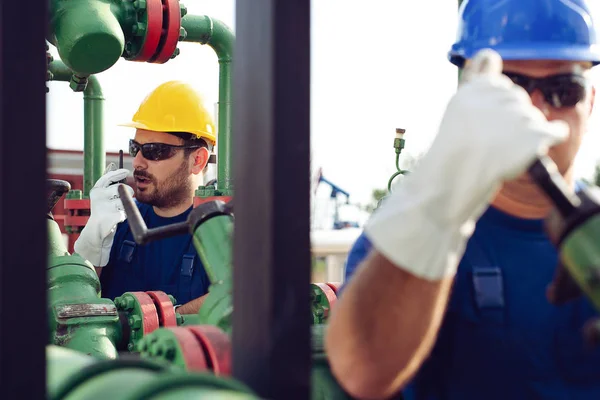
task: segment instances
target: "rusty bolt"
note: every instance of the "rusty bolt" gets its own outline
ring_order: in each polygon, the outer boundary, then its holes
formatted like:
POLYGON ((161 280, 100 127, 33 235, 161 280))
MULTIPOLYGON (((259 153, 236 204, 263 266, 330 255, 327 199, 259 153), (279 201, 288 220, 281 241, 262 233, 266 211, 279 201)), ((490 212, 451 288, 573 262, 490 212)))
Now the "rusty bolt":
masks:
POLYGON ((188 11, 186 6, 185 5, 180 3, 180 10, 182 19, 185 16, 185 14, 186 16, 188 11))
POLYGON ((139 11, 146 10, 147 6, 146 0, 135 0, 133 3, 134 8, 138 10, 139 11))
POLYGON ((72 75, 70 82, 70 88, 75 92, 83 92, 85 89, 87 85, 87 77, 81 77, 74 75, 72 75))
POLYGON ((179 41, 183 41, 187 36, 187 34, 186 30, 182 27, 180 28, 179 41))
POLYGON ((128 320, 129 324, 132 329, 140 329, 142 325, 142 321, 140 317, 141 316, 135 315, 131 315, 128 320))
POLYGON ((174 52, 171 56, 170 58, 173 59, 179 55, 180 53, 180 49, 178 48, 176 48, 174 52))

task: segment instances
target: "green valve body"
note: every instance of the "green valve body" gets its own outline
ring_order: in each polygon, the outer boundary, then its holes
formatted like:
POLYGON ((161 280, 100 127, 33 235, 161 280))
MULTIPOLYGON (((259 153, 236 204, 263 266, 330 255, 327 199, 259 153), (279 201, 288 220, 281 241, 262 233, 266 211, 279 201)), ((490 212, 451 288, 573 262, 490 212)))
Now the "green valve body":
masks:
POLYGON ((592 217, 583 224, 570 233, 563 241, 561 247, 561 260, 572 276, 586 294, 591 300, 597 309, 600 311, 600 213, 592 217))
MULTIPOLYGON (((233 228, 233 217, 229 215, 219 215, 210 218, 198 224, 193 234, 194 246, 202 261, 211 282, 209 293, 200 309, 198 319, 192 322, 199 324, 206 324, 216 326, 229 333, 231 329, 231 318, 233 309, 232 300, 232 257, 231 253, 233 228)), ((190 324, 190 321, 185 324, 190 324)))
POLYGON ((57 47, 61 60, 77 75, 84 76, 99 73, 108 69, 116 63, 123 53, 125 40, 122 28, 117 17, 113 11, 117 10, 119 5, 127 2, 115 2, 108 0, 50 0, 50 32, 48 40, 57 47))
POLYGON ((111 300, 99 298, 100 284, 95 271, 89 262, 77 255, 69 255, 65 248, 57 223, 49 219, 48 226, 50 251, 47 272, 48 286, 49 342, 101 358, 115 358, 117 354, 117 345, 121 339, 121 331, 117 309, 111 300))

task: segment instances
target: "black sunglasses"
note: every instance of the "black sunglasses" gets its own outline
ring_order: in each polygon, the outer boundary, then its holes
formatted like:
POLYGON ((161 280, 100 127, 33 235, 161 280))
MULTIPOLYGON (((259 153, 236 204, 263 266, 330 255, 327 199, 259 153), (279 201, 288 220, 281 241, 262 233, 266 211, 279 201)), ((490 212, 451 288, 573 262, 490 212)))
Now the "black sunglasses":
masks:
POLYGON ((204 146, 198 145, 189 146, 181 145, 173 145, 162 143, 149 143, 141 144, 130 138, 129 145, 129 154, 133 157, 135 157, 141 149, 143 157, 148 160, 155 161, 165 160, 174 156, 177 150, 193 148, 199 148, 204 146))
POLYGON ((588 81, 583 75, 574 73, 560 74, 550 76, 542 78, 536 78, 512 72, 504 72, 504 74, 513 81, 513 83, 524 88, 531 95, 537 88, 542 93, 546 102, 554 108, 572 107, 584 99, 590 86, 588 81))

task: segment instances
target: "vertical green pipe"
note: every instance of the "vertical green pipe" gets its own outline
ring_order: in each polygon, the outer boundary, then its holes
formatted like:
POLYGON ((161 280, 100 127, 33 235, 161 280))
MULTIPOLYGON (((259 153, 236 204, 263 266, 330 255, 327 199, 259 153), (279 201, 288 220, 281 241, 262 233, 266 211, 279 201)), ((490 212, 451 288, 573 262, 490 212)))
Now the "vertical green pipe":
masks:
POLYGON ((103 117, 104 97, 98 80, 94 75, 88 77, 88 83, 83 95, 84 103, 84 141, 85 165, 88 169, 88 173, 84 175, 84 191, 83 195, 87 196, 95 183, 103 174, 105 166, 105 159, 103 127, 103 117), (88 157, 91 164, 92 165, 88 165, 88 157), (88 145, 86 146, 86 140, 88 145))
POLYGON ((225 195, 233 195, 233 187, 231 166, 232 162, 231 146, 232 142, 231 133, 231 67, 234 39, 233 31, 221 21, 205 16, 185 15, 181 23, 187 34, 184 41, 204 44, 208 44, 216 53, 219 63, 219 91, 218 114, 218 132, 217 183, 220 194, 225 195))
MULTIPOLYGON (((84 94, 84 179, 83 196, 87 197, 93 185, 102 174, 104 170, 105 156, 103 141, 103 113, 104 99, 100 84, 95 76, 92 75, 88 77, 88 82, 84 94)), ((52 80, 70 82, 73 73, 61 60, 55 60, 49 63, 49 70, 52 80)))

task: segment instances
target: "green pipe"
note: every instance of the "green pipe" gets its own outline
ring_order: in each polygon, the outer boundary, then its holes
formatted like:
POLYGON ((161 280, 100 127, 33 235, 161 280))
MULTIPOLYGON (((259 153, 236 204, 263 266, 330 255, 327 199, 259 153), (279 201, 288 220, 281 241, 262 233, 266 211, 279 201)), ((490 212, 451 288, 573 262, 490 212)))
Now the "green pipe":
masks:
POLYGON ((183 40, 189 42, 208 44, 216 53, 219 63, 219 91, 218 114, 218 136, 217 143, 218 147, 217 164, 217 188, 220 195, 233 196, 232 155, 231 148, 232 144, 231 129, 231 67, 234 41, 235 37, 233 31, 221 21, 207 16, 199 16, 187 15, 182 18, 181 26, 185 29, 187 35, 183 40))
MULTIPOLYGON (((100 83, 94 75, 90 75, 87 79, 87 84, 83 94, 84 104, 84 158, 83 197, 87 198, 91 189, 96 181, 100 178, 103 173, 105 165, 105 161, 103 123, 103 116, 104 98, 100 83)), ((60 60, 55 60, 49 63, 49 70, 52 80, 70 82, 74 73, 60 60)))
POLYGON ((198 224, 194 230, 193 240, 195 248, 201 259, 211 283, 209 290, 209 294, 199 310, 199 319, 193 322, 204 324, 215 325, 227 333, 231 332, 232 298, 232 256, 231 252, 233 225, 233 217, 229 215, 220 215, 208 219, 198 224))
POLYGON ((209 373, 189 373, 162 363, 141 359, 121 359, 100 361, 75 351, 51 345, 46 347, 47 377, 47 398, 51 400, 101 400, 105 399, 122 400, 152 399, 156 400, 187 399, 215 399, 254 400, 258 399, 245 385, 229 378, 217 377, 209 373))
POLYGON ((69 255, 68 250, 65 245, 60 229, 57 223, 53 219, 49 218, 47 220, 48 244, 48 252, 50 256, 56 256, 54 257, 69 255))
MULTIPOLYGON (((87 143, 92 143, 92 157, 91 174, 88 172, 88 179, 84 186, 84 195, 88 195, 95 182, 101 177, 105 169, 106 157, 104 149, 104 120, 103 116, 104 98, 101 87, 96 77, 92 75, 88 79, 88 83, 84 91, 83 99, 84 101, 84 138, 87 138, 87 143)), ((85 149, 85 140, 84 142, 84 151, 85 149)), ((89 149, 87 154, 89 157, 89 149)))

